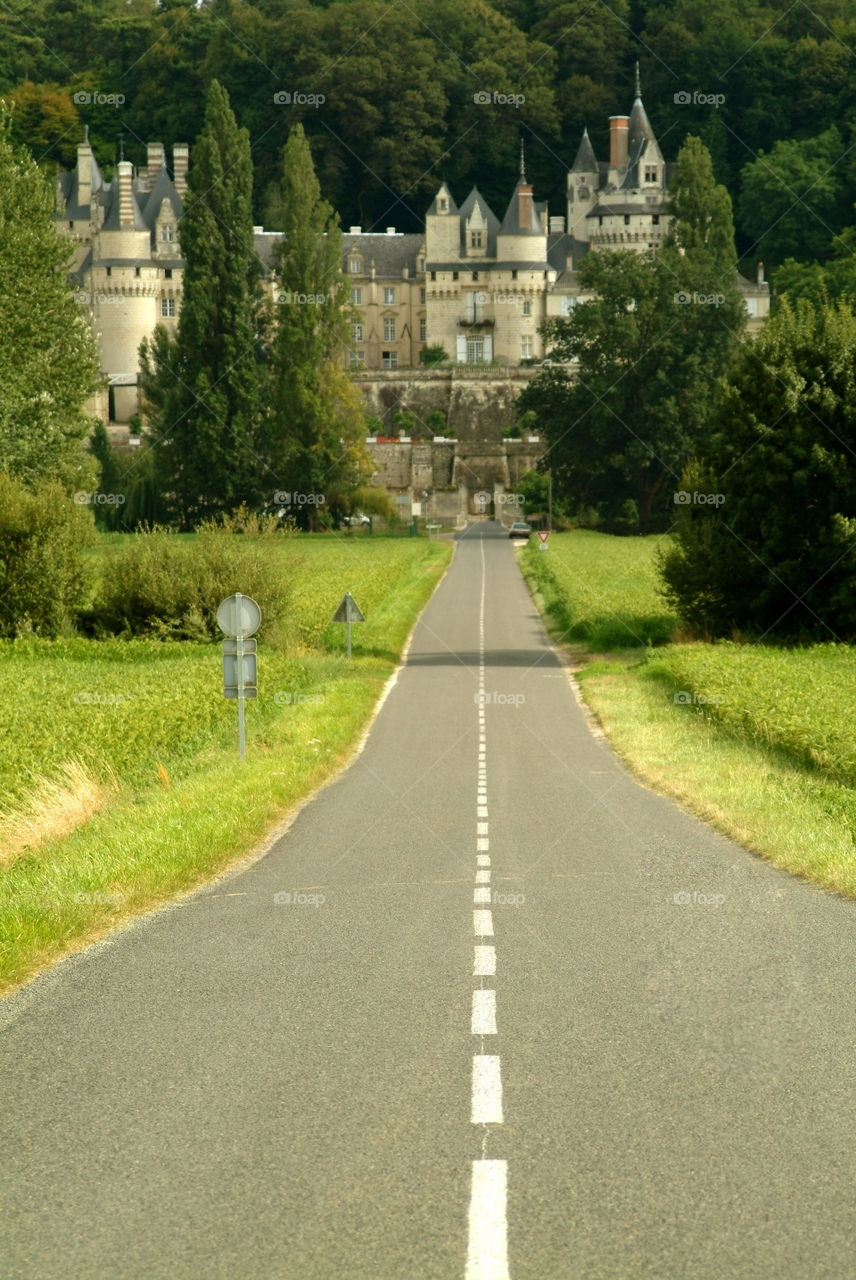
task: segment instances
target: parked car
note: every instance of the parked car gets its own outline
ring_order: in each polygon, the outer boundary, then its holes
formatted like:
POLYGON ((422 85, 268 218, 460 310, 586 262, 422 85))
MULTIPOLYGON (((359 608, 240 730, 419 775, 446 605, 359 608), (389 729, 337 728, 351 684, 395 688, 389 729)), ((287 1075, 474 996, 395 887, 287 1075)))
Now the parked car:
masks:
POLYGON ((516 521, 509 526, 509 538, 528 538, 531 534, 532 530, 530 525, 524 521, 516 521))
POLYGON ((343 517, 343 524, 354 527, 361 526, 369 526, 371 523, 371 517, 358 513, 348 517, 343 517))

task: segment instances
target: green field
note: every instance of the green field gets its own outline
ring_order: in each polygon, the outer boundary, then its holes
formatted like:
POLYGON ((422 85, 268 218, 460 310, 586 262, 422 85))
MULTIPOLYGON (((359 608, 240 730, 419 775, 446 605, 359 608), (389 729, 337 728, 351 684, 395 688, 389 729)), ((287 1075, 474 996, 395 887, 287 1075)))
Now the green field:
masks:
MULTIPOLYGON (((423 607, 452 555, 451 543, 418 539, 315 539, 301 536, 277 538, 270 546, 271 573, 286 573, 292 588, 288 616, 271 643, 259 645, 259 698, 247 703, 247 759, 238 760, 235 703, 222 698, 220 645, 156 640, 31 639, 0 642, 0 665, 8 695, 0 709, 0 735, 7 747, 0 758, 0 990, 9 989, 64 952, 87 944, 122 921, 214 876, 253 847, 299 802, 348 759, 423 607), (345 590, 352 592, 367 620, 353 627, 353 659, 345 658, 345 627, 329 621, 345 590)), ((107 561, 119 543, 110 535, 102 546, 107 561)))
POLYGON ((593 649, 603 651, 666 643, 677 627, 677 620, 656 591, 657 581, 655 565, 656 549, 669 541, 662 536, 620 538, 585 530, 550 535, 548 550, 542 551, 533 537, 522 553, 521 562, 530 586, 565 641, 578 641, 593 649))
POLYGON ((856 749, 851 723, 856 697, 856 651, 845 645, 792 648, 730 643, 667 643, 680 632, 679 620, 668 614, 657 592, 655 557, 660 538, 622 538, 577 531, 553 536, 545 553, 531 542, 520 555, 525 574, 558 644, 570 644, 584 696, 621 756, 643 778, 745 845, 783 868, 837 891, 856 897, 856 749))

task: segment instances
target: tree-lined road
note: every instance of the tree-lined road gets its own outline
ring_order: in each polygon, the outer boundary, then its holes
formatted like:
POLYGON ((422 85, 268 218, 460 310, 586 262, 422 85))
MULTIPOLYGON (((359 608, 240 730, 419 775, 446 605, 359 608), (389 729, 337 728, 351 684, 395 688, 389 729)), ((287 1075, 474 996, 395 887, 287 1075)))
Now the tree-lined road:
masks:
POLYGON ((636 783, 591 729, 548 642, 507 540, 494 525, 476 525, 460 540, 452 566, 417 625, 406 662, 354 764, 314 798, 266 857, 64 963, 0 1005, 2 1067, 0 1276, 8 1280, 568 1280, 813 1280, 856 1276, 852 1206, 856 1156, 853 971, 856 906, 779 873, 636 783))

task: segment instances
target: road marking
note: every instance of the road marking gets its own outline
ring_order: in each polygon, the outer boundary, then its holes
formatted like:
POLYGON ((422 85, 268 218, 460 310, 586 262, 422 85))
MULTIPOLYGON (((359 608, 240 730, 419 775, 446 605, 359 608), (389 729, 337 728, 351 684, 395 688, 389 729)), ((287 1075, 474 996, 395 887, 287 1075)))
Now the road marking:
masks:
POLYGON ((487 851, 489 848, 489 840, 486 838, 477 839, 477 849, 480 851, 487 851))
POLYGON ((476 884, 487 884, 490 882, 491 874, 490 870, 480 869, 476 871, 476 884))
POLYGON ((471 1123, 503 1123, 502 1090, 499 1055, 473 1055, 471 1113, 471 1123))
POLYGON ((482 823, 477 823, 477 836, 488 836, 488 825, 486 822, 482 823))
MULTIPOLYGON (((491 864, 491 860, 489 854, 477 854, 477 865, 481 867, 489 867, 491 864)), ((487 845, 488 841, 484 841, 484 844, 487 845)), ((482 842, 479 842, 480 845, 482 842)))
POLYGON ((471 1024, 471 1030, 473 1035, 497 1035, 496 1016, 496 994, 495 990, 480 989, 473 991, 473 998, 471 1024))
POLYGON ((474 949, 474 961, 473 976, 494 976, 496 972, 496 953, 494 945, 476 945, 474 949))
POLYGON ((503 1160, 474 1160, 469 1218, 468 1251, 465 1280, 509 1280, 507 1238, 506 1204, 507 1200, 507 1162, 503 1160))
POLYGON ((473 901, 475 905, 489 905, 491 901, 491 891, 489 887, 475 887, 474 892, 473 901))
POLYGON ((492 921, 492 912, 489 910, 473 910, 474 930, 476 936, 494 936, 494 929, 492 921))

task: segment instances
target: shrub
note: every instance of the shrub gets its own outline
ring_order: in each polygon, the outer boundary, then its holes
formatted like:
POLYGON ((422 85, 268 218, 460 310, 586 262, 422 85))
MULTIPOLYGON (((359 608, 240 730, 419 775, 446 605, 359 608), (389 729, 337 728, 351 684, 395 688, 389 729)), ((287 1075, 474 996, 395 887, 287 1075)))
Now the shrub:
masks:
POLYGON ((7 637, 30 633, 53 637, 67 629, 89 602, 92 588, 85 552, 95 541, 93 518, 88 506, 77 504, 59 482, 50 482, 30 491, 19 481, 0 472, 0 635, 7 637))
POLYGON ((420 362, 423 366, 427 367, 439 365, 448 361, 448 355, 442 344, 435 344, 424 347, 420 353, 420 362))
POLYGON ((261 637, 283 618, 289 595, 289 586, 270 551, 287 533, 277 532, 277 519, 250 515, 243 509, 233 516, 201 523, 196 534, 188 538, 156 525, 137 534, 111 563, 95 611, 94 623, 107 631, 166 639, 210 640, 223 638, 216 620, 217 607, 222 600, 237 591, 255 598, 262 610, 261 637))

